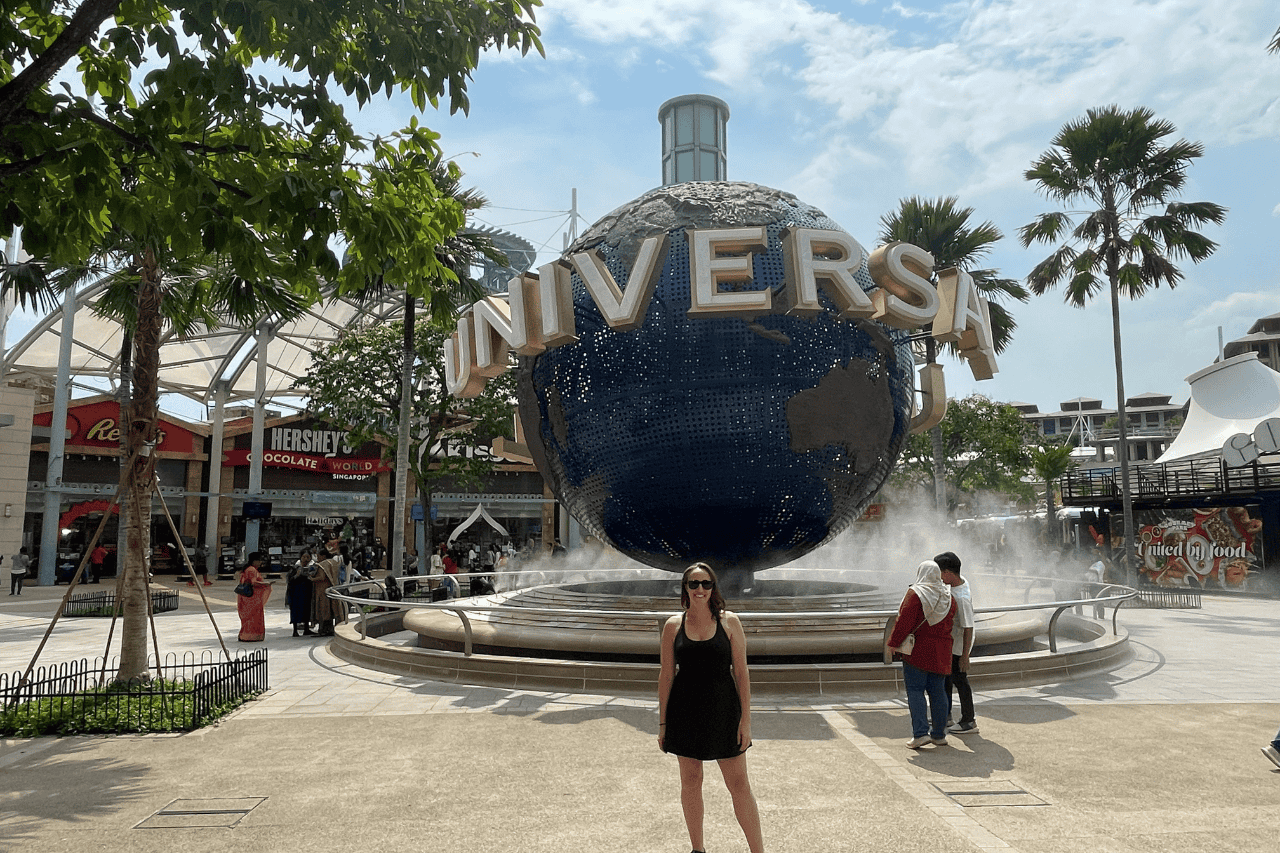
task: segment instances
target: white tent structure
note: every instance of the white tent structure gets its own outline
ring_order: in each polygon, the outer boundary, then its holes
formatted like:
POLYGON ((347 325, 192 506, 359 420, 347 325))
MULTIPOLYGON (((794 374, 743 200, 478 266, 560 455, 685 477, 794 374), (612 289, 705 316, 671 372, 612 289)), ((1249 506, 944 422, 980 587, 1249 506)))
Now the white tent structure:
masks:
POLYGON ((1251 435, 1263 420, 1280 417, 1280 374, 1260 362, 1256 352, 1248 352, 1221 361, 1188 376, 1191 392, 1188 415, 1180 433, 1156 463, 1220 456, 1224 445, 1232 436, 1243 433, 1251 435))

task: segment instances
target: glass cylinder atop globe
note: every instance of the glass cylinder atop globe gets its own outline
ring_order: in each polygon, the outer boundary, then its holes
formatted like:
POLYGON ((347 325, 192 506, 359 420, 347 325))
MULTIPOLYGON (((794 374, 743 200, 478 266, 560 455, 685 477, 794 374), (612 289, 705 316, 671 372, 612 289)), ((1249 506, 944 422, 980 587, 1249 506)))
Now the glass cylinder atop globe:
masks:
POLYGON ((692 94, 669 99, 659 108, 658 117, 662 130, 662 182, 663 186, 692 181, 723 181, 727 179, 726 128, 730 113, 728 105, 723 101, 710 95, 692 94))

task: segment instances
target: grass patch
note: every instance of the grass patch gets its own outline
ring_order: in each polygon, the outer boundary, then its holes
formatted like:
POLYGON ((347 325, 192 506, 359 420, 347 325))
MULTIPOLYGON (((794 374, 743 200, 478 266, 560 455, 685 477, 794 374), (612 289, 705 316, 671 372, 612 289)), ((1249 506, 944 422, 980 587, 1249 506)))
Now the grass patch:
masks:
POLYGON ((194 730, 215 721, 258 695, 261 691, 245 694, 211 707, 197 720, 197 704, 192 682, 160 679, 141 685, 115 685, 81 691, 70 695, 35 699, 0 708, 0 735, 10 737, 120 733, 156 733, 194 730))

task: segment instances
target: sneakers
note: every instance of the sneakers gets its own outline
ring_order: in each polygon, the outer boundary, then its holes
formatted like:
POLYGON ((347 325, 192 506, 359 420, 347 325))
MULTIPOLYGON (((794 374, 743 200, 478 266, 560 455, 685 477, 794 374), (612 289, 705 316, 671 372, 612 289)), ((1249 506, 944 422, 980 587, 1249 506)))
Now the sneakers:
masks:
POLYGON ((931 738, 930 741, 933 744, 937 746, 946 746, 948 742, 947 741, 945 736, 941 738, 931 738))
POLYGON ((920 736, 922 737, 917 737, 907 742, 906 747, 913 749, 918 749, 931 742, 931 739, 927 736, 920 736))
POLYGON ((966 723, 958 723, 948 725, 947 732, 957 734, 975 734, 979 732, 979 728, 976 721, 970 721, 966 723))
POLYGON ((1280 769, 1280 752, 1273 746, 1269 745, 1261 749, 1261 752, 1274 764, 1280 769))
POLYGON ((203 581, 203 585, 206 586, 212 586, 213 584, 212 582, 207 579, 203 581))

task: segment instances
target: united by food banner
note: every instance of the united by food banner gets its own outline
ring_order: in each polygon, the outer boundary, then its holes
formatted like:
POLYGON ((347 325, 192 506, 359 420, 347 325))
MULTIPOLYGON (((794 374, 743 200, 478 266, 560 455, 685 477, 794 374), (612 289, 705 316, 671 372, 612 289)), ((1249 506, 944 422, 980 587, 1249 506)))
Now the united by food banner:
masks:
POLYGON ((1220 589, 1231 591, 1248 591, 1253 587, 1264 564, 1262 525, 1258 506, 1253 505, 1190 509, 1145 510, 1135 512, 1136 544, 1140 572, 1147 581, 1163 587, 1220 589))

